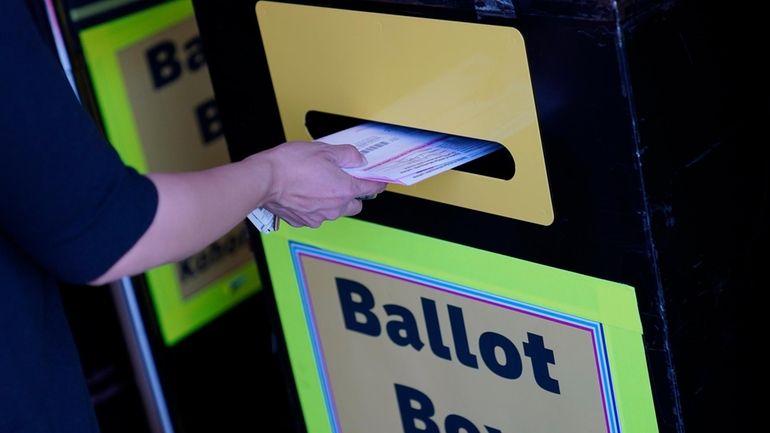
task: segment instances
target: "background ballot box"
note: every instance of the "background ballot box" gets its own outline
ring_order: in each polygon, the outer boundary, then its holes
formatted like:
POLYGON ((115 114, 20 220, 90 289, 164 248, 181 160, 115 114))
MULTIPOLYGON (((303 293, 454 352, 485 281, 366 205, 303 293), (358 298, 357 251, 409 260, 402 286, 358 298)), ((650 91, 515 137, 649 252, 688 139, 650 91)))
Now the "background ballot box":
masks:
MULTIPOLYGON (((113 284, 111 290, 92 291, 76 286, 63 291, 102 432, 198 432, 260 429, 263 417, 270 415, 288 423, 289 415, 278 416, 287 405, 268 402, 255 411, 250 401, 282 391, 284 382, 273 372, 277 367, 265 362, 271 354, 271 332, 262 305, 273 301, 262 290, 262 276, 250 251, 246 224, 242 224, 193 255, 113 284)), ((81 101, 99 123, 105 136, 127 164, 141 172, 172 172, 204 169, 229 162, 230 157, 221 126, 191 0, 100 3, 92 0, 48 1, 52 32, 60 37, 62 65, 70 72, 81 101)))
POLYGON ((749 266, 766 220, 766 172, 739 151, 745 119, 725 108, 750 79, 736 80, 718 66, 730 59, 730 33, 713 32, 720 12, 692 2, 613 1, 471 1, 383 0, 361 1, 193 1, 229 150, 235 160, 288 140, 311 140, 368 120, 497 142, 505 149, 409 187, 391 186, 357 216, 327 223, 315 230, 286 227, 267 235, 250 232, 266 292, 274 298, 276 356, 285 366, 288 399, 294 406, 297 432, 550 432, 634 432, 731 431, 743 420, 740 393, 740 300, 755 282, 749 266))

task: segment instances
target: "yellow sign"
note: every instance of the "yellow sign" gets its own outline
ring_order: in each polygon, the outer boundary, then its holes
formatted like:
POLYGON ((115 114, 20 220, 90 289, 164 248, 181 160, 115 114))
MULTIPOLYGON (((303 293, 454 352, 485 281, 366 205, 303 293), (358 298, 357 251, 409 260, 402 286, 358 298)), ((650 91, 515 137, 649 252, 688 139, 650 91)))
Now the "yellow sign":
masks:
MULTIPOLYGON (((190 18, 122 49, 117 54, 148 170, 158 172, 171 172, 203 169, 228 163, 229 157, 211 86, 201 40, 194 19, 190 18)), ((177 264, 177 273, 183 297, 187 298, 204 289, 213 282, 252 262, 253 258, 249 248, 246 228, 240 225, 202 251, 177 264)))
MULTIPOLYGON (((230 162, 198 31, 189 0, 168 2, 88 29, 80 33, 84 54, 93 82, 97 101, 108 138, 126 163, 143 172, 196 170, 230 162)), ((152 269, 145 274, 166 345, 172 345, 261 289, 261 280, 248 245, 246 226, 240 225, 202 250, 179 262, 152 269)))
POLYGON ((516 174, 508 180, 453 170, 409 187, 390 186, 391 191, 539 224, 550 225, 554 218, 523 38, 515 28, 272 2, 258 1, 256 10, 267 59, 287 140, 311 140, 305 125, 306 113, 316 111, 480 139, 501 143, 513 157, 516 174))
POLYGON ((607 433, 617 431, 614 406, 607 383, 603 336, 598 324, 509 300, 498 299, 470 289, 374 263, 368 263, 295 243, 293 250, 299 276, 311 316, 311 324, 322 359, 324 376, 336 431, 351 432, 381 431, 386 432, 508 432, 533 431, 529 426, 537 426, 537 431, 553 433, 607 433))

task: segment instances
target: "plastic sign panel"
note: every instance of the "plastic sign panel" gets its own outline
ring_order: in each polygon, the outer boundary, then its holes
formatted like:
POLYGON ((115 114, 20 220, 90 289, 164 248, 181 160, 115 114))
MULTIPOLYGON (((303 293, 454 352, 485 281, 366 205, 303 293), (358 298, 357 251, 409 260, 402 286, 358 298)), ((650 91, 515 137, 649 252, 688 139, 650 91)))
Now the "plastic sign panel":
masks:
MULTIPOLYGON (((108 137, 125 162, 140 171, 162 171, 167 172, 202 169, 230 162, 200 40, 190 1, 174 1, 85 30, 80 35, 85 56, 108 137)), ((239 226, 200 252, 178 263, 151 270, 146 275, 164 339, 170 346, 260 289, 261 282, 249 248, 245 226, 239 226)))
POLYGON ((641 337, 641 330, 633 289, 627 286, 360 221, 345 218, 315 230, 287 228, 262 237, 307 430, 311 432, 498 433, 545 432, 552 433, 657 432, 641 337))
POLYGON ((256 2, 255 8, 266 57, 283 127, 287 140, 311 140, 306 124, 307 113, 314 111, 500 143, 512 155, 516 173, 509 180, 452 170, 409 187, 389 185, 389 191, 547 226, 553 222, 554 215, 524 41, 520 31, 510 27, 267 1, 256 2), (323 65, 308 73, 308 65, 323 65))

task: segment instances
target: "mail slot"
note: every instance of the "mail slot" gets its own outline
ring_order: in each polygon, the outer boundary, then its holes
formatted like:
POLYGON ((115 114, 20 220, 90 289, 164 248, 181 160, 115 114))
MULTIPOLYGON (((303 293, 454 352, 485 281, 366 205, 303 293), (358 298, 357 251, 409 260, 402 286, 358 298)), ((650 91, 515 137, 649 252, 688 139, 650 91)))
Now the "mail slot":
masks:
MULTIPOLYGON (((509 180, 513 178, 515 171, 515 162, 507 148, 496 142, 499 148, 489 154, 452 168, 459 171, 504 180, 509 180)), ((317 140, 334 133, 363 124, 368 120, 311 111, 305 115, 305 126, 312 139, 317 140)))
MULTIPOLYGON (((681 407, 699 408, 698 384, 694 371, 719 364, 705 355, 696 361, 686 357, 687 327, 676 314, 689 314, 686 283, 669 290, 664 284, 679 269, 657 256, 662 222, 649 201, 668 192, 647 167, 640 136, 677 127, 673 108, 644 102, 661 84, 650 68, 670 64, 697 73, 672 41, 692 31, 688 5, 660 9, 652 2, 559 2, 391 0, 237 1, 221 2, 196 0, 195 7, 231 157, 236 160, 288 140, 313 140, 363 122, 370 121, 496 142, 505 149, 474 167, 459 167, 410 186, 391 185, 356 216, 325 223, 317 230, 284 227, 265 236, 251 230, 256 262, 268 271, 265 284, 274 301, 276 356, 287 368, 287 393, 300 432, 367 432, 676 432, 684 425, 702 426, 714 422, 707 414, 686 416, 681 407), (677 365, 677 355, 689 360, 677 365)), ((694 85, 682 76, 665 90, 694 85)), ((698 112, 699 106, 688 99, 681 105, 698 112)), ((721 388, 708 388, 713 403, 721 388)))

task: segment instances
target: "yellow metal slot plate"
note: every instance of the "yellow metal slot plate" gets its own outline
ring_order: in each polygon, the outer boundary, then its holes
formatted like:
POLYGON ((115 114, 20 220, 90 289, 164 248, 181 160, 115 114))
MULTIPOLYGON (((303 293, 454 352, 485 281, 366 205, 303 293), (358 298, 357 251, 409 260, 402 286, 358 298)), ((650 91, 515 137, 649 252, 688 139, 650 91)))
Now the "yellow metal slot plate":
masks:
POLYGON ((508 180, 457 171, 450 171, 408 187, 390 185, 390 191, 543 225, 551 225, 554 217, 523 38, 516 28, 263 1, 259 1, 255 7, 284 130, 288 140, 311 140, 304 124, 306 113, 313 110, 334 114, 499 142, 512 154, 515 164, 515 176, 508 180))

